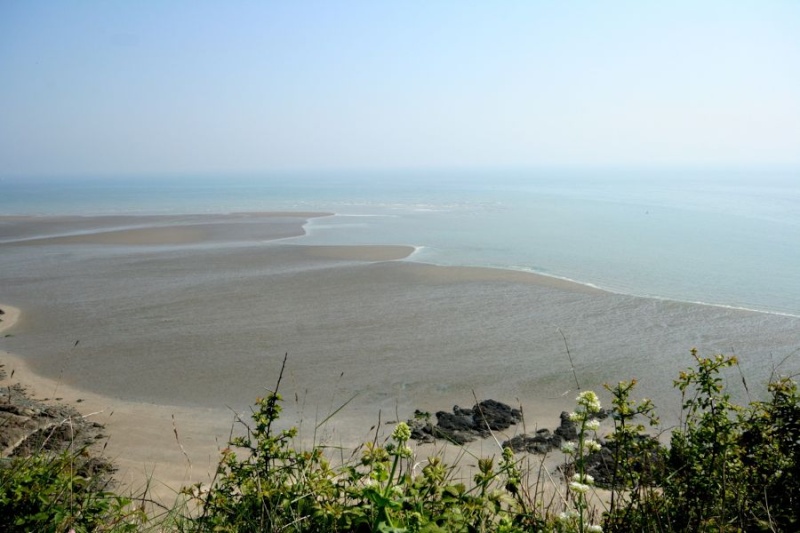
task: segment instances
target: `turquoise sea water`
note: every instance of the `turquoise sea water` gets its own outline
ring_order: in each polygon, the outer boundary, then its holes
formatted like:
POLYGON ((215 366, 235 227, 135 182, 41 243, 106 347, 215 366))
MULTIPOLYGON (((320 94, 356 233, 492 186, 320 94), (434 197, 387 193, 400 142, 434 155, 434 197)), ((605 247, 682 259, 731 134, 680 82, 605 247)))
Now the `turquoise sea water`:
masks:
POLYGON ((572 280, 625 294, 735 307, 800 316, 800 172, 695 170, 623 171, 467 171, 291 174, 241 177, 218 176, 154 178, 60 179, 0 180, 0 215, 57 215, 221 213, 243 211, 292 210, 333 212, 336 216, 314 219, 306 227, 308 234, 294 241, 312 244, 407 244, 419 248, 412 260, 448 265, 472 265, 527 270, 572 280))

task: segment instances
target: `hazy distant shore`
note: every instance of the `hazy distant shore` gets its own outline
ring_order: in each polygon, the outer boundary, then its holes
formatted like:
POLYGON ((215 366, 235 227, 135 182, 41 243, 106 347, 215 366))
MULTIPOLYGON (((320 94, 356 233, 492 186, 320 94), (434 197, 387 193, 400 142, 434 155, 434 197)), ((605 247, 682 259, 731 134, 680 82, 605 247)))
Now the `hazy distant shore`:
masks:
MULTIPOLYGON (((751 386, 759 383, 800 345, 800 319, 614 294, 580 284, 520 271, 470 267, 445 267, 406 261, 414 246, 306 246, 298 239, 308 218, 321 212, 151 217, 0 217, 0 302, 13 303, 23 314, 1 348, 18 355, 3 355, 17 371, 15 378, 32 387, 37 395, 81 402, 81 410, 106 422, 112 437, 109 451, 135 483, 147 469, 170 484, 204 479, 229 433, 234 411, 245 412, 255 397, 274 385, 283 354, 290 353, 282 390, 287 399, 284 424, 300 424, 303 436, 350 448, 369 438, 372 425, 409 416, 415 408, 434 411, 489 398, 523 406, 527 429, 556 426, 560 410, 572 409, 578 377, 582 389, 602 390, 602 383, 638 378, 642 396, 653 397, 667 420, 679 401, 671 385, 678 371, 691 363, 689 351, 738 353, 751 386), (191 469, 173 433, 173 413, 180 440, 191 460, 191 469), (333 421, 315 430, 316 425, 343 404, 333 421)), ((791 356, 780 370, 799 365, 791 356)))

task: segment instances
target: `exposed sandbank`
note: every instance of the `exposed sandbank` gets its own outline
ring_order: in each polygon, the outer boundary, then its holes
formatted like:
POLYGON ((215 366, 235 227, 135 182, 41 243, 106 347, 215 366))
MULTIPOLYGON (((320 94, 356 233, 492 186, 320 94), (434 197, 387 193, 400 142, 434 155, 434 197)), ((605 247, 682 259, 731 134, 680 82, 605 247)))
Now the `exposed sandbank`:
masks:
POLYGON ((264 212, 260 213, 240 213, 224 215, 168 215, 73 217, 0 217, 0 244, 46 245, 51 244, 86 244, 132 246, 143 245, 181 245, 233 239, 256 240, 271 240, 304 235, 303 225, 308 219, 332 215, 324 212, 264 212))

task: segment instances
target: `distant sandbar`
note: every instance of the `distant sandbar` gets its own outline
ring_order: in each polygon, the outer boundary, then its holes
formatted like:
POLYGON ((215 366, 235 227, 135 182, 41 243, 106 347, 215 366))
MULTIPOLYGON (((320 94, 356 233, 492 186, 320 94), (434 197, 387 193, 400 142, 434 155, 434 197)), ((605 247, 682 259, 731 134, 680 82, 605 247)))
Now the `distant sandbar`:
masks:
POLYGON ((305 235, 303 226, 309 219, 332 215, 324 212, 264 212, 217 215, 173 215, 62 217, 0 217, 0 240, 4 244, 31 245, 64 244, 118 245, 125 246, 148 245, 183 245, 214 241, 218 242, 239 240, 254 241, 265 241, 305 235))

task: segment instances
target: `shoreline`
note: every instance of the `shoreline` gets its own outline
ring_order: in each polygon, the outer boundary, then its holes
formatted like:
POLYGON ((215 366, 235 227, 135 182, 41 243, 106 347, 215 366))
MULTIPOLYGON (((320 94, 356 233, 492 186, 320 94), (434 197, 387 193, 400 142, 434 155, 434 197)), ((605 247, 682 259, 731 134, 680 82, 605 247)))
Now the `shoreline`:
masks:
MULTIPOLYGON (((693 305, 733 311, 759 314, 796 319, 800 319, 800 314, 764 309, 760 309, 741 306, 701 301, 679 299, 662 296, 642 295, 631 292, 618 291, 589 282, 585 282, 566 277, 523 268, 476 265, 458 265, 442 264, 430 261, 414 261, 413 254, 407 258, 409 263, 433 266, 443 268, 462 269, 478 271, 497 271, 505 273, 509 273, 506 279, 523 281, 523 277, 516 278, 514 274, 520 274, 538 279, 538 283, 547 284, 552 281, 552 285, 567 289, 570 285, 574 291, 579 287, 589 292, 606 294, 654 301, 693 305)), ((483 279, 502 279, 503 275, 493 276, 489 274, 483 279)))

